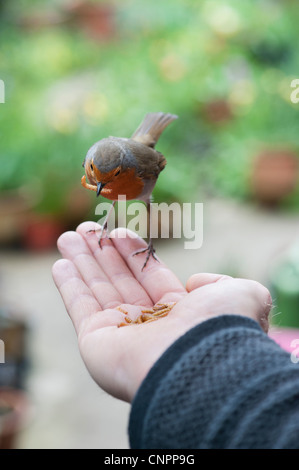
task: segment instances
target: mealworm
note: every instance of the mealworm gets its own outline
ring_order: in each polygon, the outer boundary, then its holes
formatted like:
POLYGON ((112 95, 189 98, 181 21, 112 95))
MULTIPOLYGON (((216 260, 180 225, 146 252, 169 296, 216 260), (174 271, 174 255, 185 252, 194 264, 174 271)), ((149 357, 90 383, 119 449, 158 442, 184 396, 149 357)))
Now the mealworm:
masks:
MULTIPOLYGON (((141 315, 138 316, 136 320, 132 320, 130 317, 126 316, 125 321, 126 323, 122 322, 117 326, 127 326, 135 324, 141 324, 150 322, 158 320, 160 318, 167 316, 176 303, 176 302, 170 304, 164 303, 158 303, 151 308, 145 308, 141 310, 141 315)), ((126 315, 128 315, 128 312, 121 308, 122 307, 117 307, 117 309, 126 315)))

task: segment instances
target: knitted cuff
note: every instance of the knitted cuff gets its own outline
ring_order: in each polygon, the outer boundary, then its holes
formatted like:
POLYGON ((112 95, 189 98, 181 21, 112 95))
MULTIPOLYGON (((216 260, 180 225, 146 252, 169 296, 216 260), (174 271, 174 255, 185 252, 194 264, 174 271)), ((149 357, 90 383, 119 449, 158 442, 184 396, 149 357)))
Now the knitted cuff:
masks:
MULTIPOLYGON (((191 448, 224 447, 232 444, 224 441, 231 440, 236 421, 230 422, 222 431, 223 424, 234 409, 234 415, 239 422, 246 411, 246 405, 253 406, 248 396, 248 390, 255 386, 255 382, 261 380, 268 374, 272 377, 274 369, 278 369, 291 362, 288 355, 262 331, 258 323, 246 317, 235 315, 223 315, 206 321, 192 329, 176 341, 161 357, 154 365, 141 385, 132 404, 129 426, 130 443, 132 448, 191 448), (237 400, 241 405, 235 410, 237 400), (247 401, 244 405, 244 396, 247 396, 247 401)), ((264 385, 256 387, 263 391, 264 385)), ((268 378, 270 384, 274 382, 268 378)))

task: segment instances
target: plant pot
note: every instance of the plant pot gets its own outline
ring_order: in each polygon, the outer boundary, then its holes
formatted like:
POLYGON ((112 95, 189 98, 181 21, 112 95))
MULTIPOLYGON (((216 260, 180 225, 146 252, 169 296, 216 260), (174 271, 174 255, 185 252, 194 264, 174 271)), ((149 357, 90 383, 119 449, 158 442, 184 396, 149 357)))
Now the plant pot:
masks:
POLYGON ((229 121, 233 118, 233 112, 230 105, 227 100, 223 99, 216 99, 218 100, 213 100, 204 104, 203 109, 203 113, 205 120, 212 124, 221 124, 225 123, 229 121))
POLYGON ((0 335, 2 350, 1 349, 0 366, 0 387, 20 388, 24 388, 24 384, 26 375, 28 362, 27 358, 26 343, 28 333, 26 324, 22 320, 17 318, 6 308, 0 308, 0 335))
POLYGON ((46 28, 52 28, 56 26, 68 26, 81 29, 89 36, 93 39, 102 41, 111 39, 116 36, 115 11, 114 7, 107 2, 99 4, 82 0, 74 0, 65 6, 64 4, 60 10, 50 9, 47 12, 44 8, 28 16, 25 15, 19 19, 18 24, 25 29, 34 31, 46 28))
POLYGON ((277 205, 287 196, 292 193, 298 183, 299 167, 299 160, 297 155, 293 152, 287 149, 280 149, 276 150, 266 150, 261 153, 254 159, 251 178, 251 188, 253 196, 262 204, 271 205, 277 205))
POLYGON ((68 6, 67 11, 69 18, 68 22, 83 29, 86 34, 96 40, 109 40, 116 36, 116 28, 114 19, 115 15, 115 10, 113 6, 108 3, 97 4, 86 1, 74 1, 68 6))
POLYGON ((7 388, 0 388, 0 449, 14 449, 16 445, 18 436, 20 431, 24 425, 28 411, 28 401, 23 391, 7 388))
POLYGON ((53 216, 49 215, 35 215, 28 220, 23 234, 23 244, 25 248, 35 251, 45 251, 50 250, 56 247, 57 240, 59 236, 63 233, 65 225, 58 219, 53 216))
POLYGON ((19 189, 1 191, 0 196, 0 245, 7 245, 14 244, 20 241, 22 234, 24 225, 27 218, 30 213, 30 211, 34 205, 34 196, 25 188, 17 188, 19 189))

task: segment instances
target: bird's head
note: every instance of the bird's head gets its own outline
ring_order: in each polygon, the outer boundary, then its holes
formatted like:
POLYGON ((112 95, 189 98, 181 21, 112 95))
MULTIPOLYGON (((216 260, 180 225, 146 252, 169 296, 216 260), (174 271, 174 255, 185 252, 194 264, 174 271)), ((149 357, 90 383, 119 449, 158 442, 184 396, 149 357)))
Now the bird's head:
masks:
POLYGON ((107 138, 95 143, 89 150, 84 160, 82 165, 85 169, 85 172, 90 184, 96 187, 97 196, 99 196, 103 188, 107 185, 113 184, 117 179, 123 170, 122 165, 123 157, 122 150, 119 145, 116 145, 111 138, 107 138))

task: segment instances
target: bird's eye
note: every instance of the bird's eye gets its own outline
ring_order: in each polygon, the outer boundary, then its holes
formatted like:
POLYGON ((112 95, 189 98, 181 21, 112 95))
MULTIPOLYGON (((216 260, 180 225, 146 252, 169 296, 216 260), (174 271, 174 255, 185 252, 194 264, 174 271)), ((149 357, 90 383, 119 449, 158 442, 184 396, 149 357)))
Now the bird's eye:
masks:
POLYGON ((118 170, 115 174, 114 176, 118 176, 120 174, 120 170, 118 170))
POLYGON ((93 170, 93 165, 91 163, 90 168, 92 172, 93 170))

